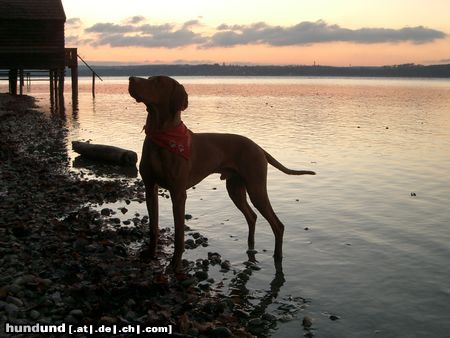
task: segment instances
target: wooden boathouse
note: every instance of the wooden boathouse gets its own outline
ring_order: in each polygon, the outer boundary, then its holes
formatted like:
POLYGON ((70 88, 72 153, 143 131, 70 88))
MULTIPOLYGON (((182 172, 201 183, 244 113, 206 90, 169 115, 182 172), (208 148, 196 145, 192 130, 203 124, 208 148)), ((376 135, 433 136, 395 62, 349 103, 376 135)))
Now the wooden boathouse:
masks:
POLYGON ((0 0, 0 70, 3 78, 7 77, 9 81, 9 92, 15 95, 19 92, 17 84, 19 81, 19 91, 22 95, 26 72, 39 71, 44 71, 50 82, 50 91, 51 97, 57 105, 63 104, 64 83, 65 67, 71 68, 72 78, 72 93, 76 97, 78 89, 78 79, 77 48, 65 49, 65 41, 64 28, 66 17, 61 0, 0 0))

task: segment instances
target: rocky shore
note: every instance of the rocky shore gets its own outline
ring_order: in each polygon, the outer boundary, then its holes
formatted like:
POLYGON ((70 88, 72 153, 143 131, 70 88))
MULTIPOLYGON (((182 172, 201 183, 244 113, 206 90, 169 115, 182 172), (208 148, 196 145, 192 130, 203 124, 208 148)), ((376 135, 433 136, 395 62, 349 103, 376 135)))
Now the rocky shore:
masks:
MULTIPOLYGON (((123 201, 125 205, 134 201, 144 202, 144 187, 140 180, 120 177, 106 180, 87 179, 69 169, 66 140, 67 130, 62 116, 48 116, 36 110, 32 97, 16 97, 0 94, 0 336, 12 336, 4 331, 6 325, 36 324, 69 325, 80 328, 78 336, 89 336, 81 329, 86 325, 122 328, 131 325, 150 327, 171 325, 176 335, 190 337, 240 337, 265 336, 276 324, 277 318, 264 312, 264 308, 251 307, 250 303, 242 299, 239 290, 245 290, 245 283, 258 267, 249 263, 246 268, 230 277, 230 284, 237 292, 233 295, 225 296, 218 289, 222 286, 208 275, 210 265, 220 265, 225 271, 230 270, 230 264, 214 252, 195 262, 184 261, 186 272, 180 275, 166 274, 165 270, 169 257, 162 248, 158 260, 150 261, 140 254, 143 250, 132 251, 129 243, 144 243, 148 241, 148 217, 135 214, 126 227, 113 226, 116 220, 109 209, 96 209, 91 206, 108 202, 123 201)), ((207 239, 198 233, 191 233, 186 242, 187 249, 207 244, 207 239)), ((161 246, 170 246, 173 237, 170 229, 161 229, 161 246)), ((282 273, 273 285, 284 284, 282 273)), ((121 333, 116 336, 134 336, 134 333, 121 333)), ((31 334, 13 334, 22 338, 31 334)), ((299 307, 304 302, 296 300, 299 307)))

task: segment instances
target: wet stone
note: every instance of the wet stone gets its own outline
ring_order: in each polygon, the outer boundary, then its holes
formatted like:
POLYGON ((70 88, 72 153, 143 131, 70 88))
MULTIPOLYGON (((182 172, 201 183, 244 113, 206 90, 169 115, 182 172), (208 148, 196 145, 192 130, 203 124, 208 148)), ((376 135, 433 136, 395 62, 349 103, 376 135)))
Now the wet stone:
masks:
POLYGON ((181 282, 181 285, 186 288, 191 286, 197 283, 198 281, 198 279, 194 277, 191 277, 186 279, 181 282))
POLYGON ((69 315, 73 316, 74 317, 79 318, 83 317, 83 311, 79 309, 75 309, 71 311, 70 311, 69 315))
POLYGON ((340 319, 340 317, 336 315, 330 315, 329 318, 330 320, 335 321, 340 319))
POLYGON ((196 272, 195 272, 194 276, 201 281, 208 279, 208 277, 209 277, 207 272, 203 271, 198 271, 196 272))
POLYGON ((235 315, 241 318, 248 318, 250 317, 250 313, 245 311, 241 309, 236 309, 234 312, 235 315))
POLYGON ((101 215, 106 216, 110 216, 111 214, 111 209, 107 208, 103 208, 101 211, 101 215))
POLYGON ((208 259, 211 263, 213 265, 220 264, 221 262, 221 255, 217 253, 214 253, 208 252, 208 259))
POLYGON ((197 286, 202 290, 206 291, 210 289, 211 286, 209 282, 205 281, 200 281, 202 282, 199 282, 197 286))
POLYGON ((4 307, 4 309, 6 313, 7 314, 9 319, 14 319, 16 318, 19 311, 19 307, 16 305, 11 303, 7 303, 4 307))
POLYGON ((192 239, 187 239, 185 242, 185 248, 188 249, 194 249, 196 248, 196 244, 194 240, 192 239))
POLYGON ((226 260, 222 262, 221 265, 221 270, 225 271, 225 272, 230 270, 231 266, 231 263, 227 260, 226 260))
POLYGON ((24 305, 22 300, 16 297, 10 296, 9 296, 6 298, 6 302, 9 303, 13 304, 19 307, 23 306, 24 305))
POLYGON ((232 337, 233 334, 232 333, 228 328, 224 327, 217 327, 210 331, 210 335, 211 337, 224 338, 232 337))
POLYGON ((30 319, 34 320, 35 321, 42 315, 36 310, 31 310, 29 314, 30 319))
POLYGON ((308 328, 310 328, 312 325, 312 318, 308 316, 304 316, 303 321, 302 319, 302 323, 303 327, 308 328))

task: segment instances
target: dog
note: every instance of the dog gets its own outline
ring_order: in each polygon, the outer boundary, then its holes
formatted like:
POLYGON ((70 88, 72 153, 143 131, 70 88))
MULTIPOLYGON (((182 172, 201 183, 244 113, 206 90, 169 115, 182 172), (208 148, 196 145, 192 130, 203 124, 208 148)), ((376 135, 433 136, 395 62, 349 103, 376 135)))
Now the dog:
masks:
POLYGON ((155 257, 159 233, 158 226, 158 186, 170 191, 175 228, 175 244, 174 253, 170 264, 176 273, 182 268, 181 260, 184 249, 184 237, 186 190, 197 184, 212 173, 219 173, 222 180, 226 180, 226 188, 231 199, 244 216, 248 225, 248 251, 254 251, 254 241, 255 225, 257 216, 247 201, 247 192, 252 203, 269 223, 275 236, 274 259, 281 261, 284 226, 273 210, 267 194, 267 171, 268 163, 288 175, 315 175, 314 171, 288 169, 250 139, 240 135, 215 133, 194 133, 185 126, 181 119, 181 114, 188 106, 188 95, 182 85, 172 78, 165 76, 153 76, 148 78, 130 77, 128 91, 132 98, 145 104, 148 112, 145 128, 146 135, 143 147, 139 170, 145 186, 147 207, 149 215, 150 239, 150 256, 155 257))

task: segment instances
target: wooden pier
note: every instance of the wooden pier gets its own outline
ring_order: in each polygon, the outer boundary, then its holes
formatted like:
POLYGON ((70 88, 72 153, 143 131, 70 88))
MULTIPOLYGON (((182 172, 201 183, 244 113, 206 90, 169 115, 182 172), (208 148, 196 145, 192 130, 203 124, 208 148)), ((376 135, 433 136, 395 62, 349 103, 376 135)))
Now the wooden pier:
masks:
MULTIPOLYGON (((41 81, 44 74, 49 82, 51 104, 57 109, 64 109, 64 84, 66 67, 71 70, 72 84, 72 102, 78 102, 78 59, 77 48, 65 48, 64 27, 66 18, 61 0, 0 0, 0 79, 6 79, 9 83, 9 92, 13 95, 22 94, 26 82, 29 87, 35 73, 39 75, 41 81)), ((95 76, 100 77, 86 64, 93 72, 93 93, 95 96, 95 76)))

